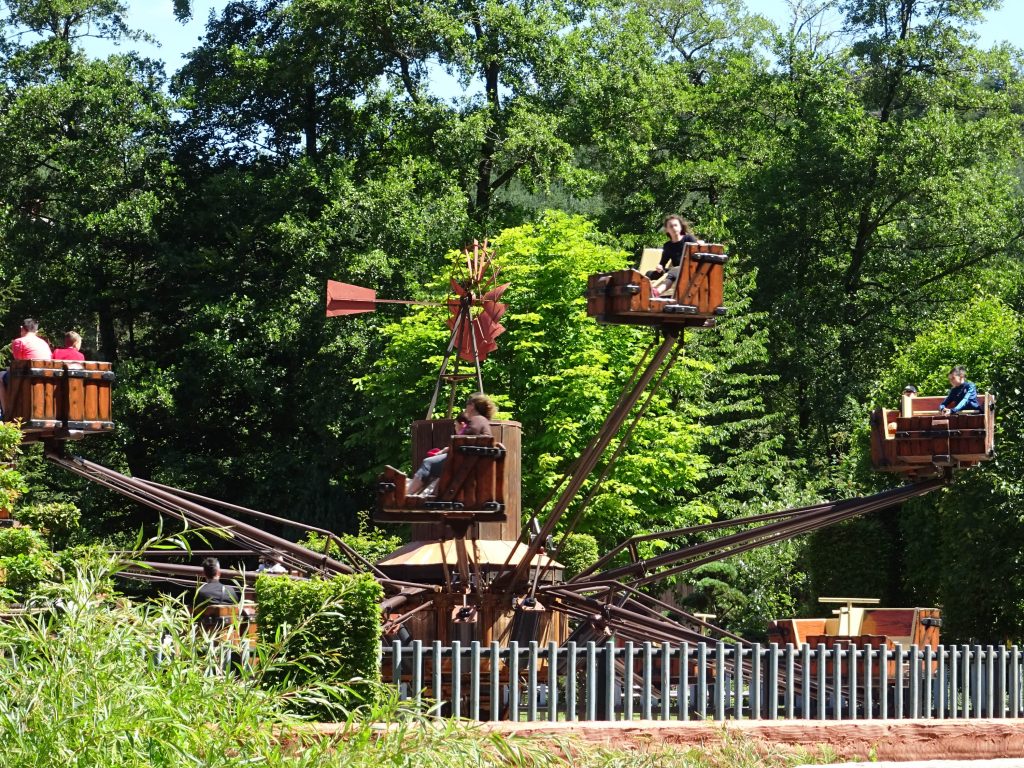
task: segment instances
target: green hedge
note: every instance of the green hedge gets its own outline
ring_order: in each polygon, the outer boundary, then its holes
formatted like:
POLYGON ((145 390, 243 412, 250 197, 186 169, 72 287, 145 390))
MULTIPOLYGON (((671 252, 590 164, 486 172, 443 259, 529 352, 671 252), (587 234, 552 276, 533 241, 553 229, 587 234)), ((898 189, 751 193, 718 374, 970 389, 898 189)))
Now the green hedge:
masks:
MULTIPOLYGON (((290 676, 294 682, 345 683, 362 680, 379 682, 381 629, 380 603, 383 598, 383 588, 370 574, 359 574, 351 576, 338 575, 331 579, 295 580, 281 576, 262 576, 256 581, 257 620, 262 641, 281 641, 286 662, 280 667, 281 674, 290 676)), ((356 691, 367 691, 370 686, 354 685, 356 691)))

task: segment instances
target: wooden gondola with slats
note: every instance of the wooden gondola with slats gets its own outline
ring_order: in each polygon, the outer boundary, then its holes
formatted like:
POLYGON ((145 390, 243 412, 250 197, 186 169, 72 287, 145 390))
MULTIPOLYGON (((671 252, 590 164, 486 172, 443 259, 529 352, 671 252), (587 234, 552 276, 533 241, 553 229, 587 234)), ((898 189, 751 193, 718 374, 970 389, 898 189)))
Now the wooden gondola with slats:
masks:
POLYGON ((945 400, 943 396, 905 397, 900 410, 880 409, 873 412, 871 418, 871 455, 874 468, 879 471, 903 473, 915 476, 933 474, 947 467, 969 467, 992 458, 994 454, 995 399, 992 394, 980 394, 978 399, 982 407, 981 411, 965 411, 958 413, 940 413, 937 408, 945 400))
POLYGON ((8 384, 8 411, 3 418, 10 422, 20 422, 25 442, 76 439, 88 434, 111 432, 113 428, 111 397, 114 375, 110 363, 97 361, 15 360, 10 366, 8 384))
MULTIPOLYGON (((597 274, 589 276, 586 295, 588 315, 607 323, 650 325, 670 325, 680 327, 713 327, 717 318, 727 314, 723 303, 723 267, 728 259, 723 245, 704 243, 687 243, 684 247, 677 280, 668 294, 663 296, 653 296, 652 281, 641 271, 629 269, 597 274)), ((661 254, 655 249, 647 249, 648 255, 661 254)))

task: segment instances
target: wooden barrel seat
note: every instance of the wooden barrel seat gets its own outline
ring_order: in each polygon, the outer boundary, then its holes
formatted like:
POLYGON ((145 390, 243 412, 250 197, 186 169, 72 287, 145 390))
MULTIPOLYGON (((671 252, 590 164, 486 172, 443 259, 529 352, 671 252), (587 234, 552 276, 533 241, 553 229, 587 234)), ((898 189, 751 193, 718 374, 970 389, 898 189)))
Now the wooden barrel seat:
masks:
POLYGON ((652 296, 652 281, 640 271, 629 269, 597 274, 589 276, 586 295, 588 315, 607 323, 713 327, 717 318, 727 313, 723 303, 724 264, 729 259, 722 244, 686 243, 680 265, 679 276, 669 294, 659 297, 652 296))
POLYGON ((966 412, 942 415, 937 410, 944 396, 918 397, 912 399, 902 415, 898 410, 880 409, 873 412, 871 418, 871 455, 875 470, 920 475, 945 467, 968 467, 994 457, 994 423, 995 397, 990 394, 979 394, 979 401, 984 409, 980 412, 966 412))
POLYGON ((491 436, 471 435, 454 435, 451 439, 449 454, 440 477, 432 493, 412 496, 406 494, 407 477, 402 471, 388 465, 378 480, 378 512, 374 519, 383 522, 409 522, 437 520, 440 516, 476 520, 504 520, 506 515, 504 499, 504 466, 507 453, 505 447, 491 436))
POLYGON ((78 438, 87 433, 106 432, 113 430, 111 403, 111 393, 114 376, 110 363, 96 361, 16 360, 10 365, 8 383, 8 412, 3 415, 6 421, 20 421, 27 441, 51 438, 60 439, 78 438))

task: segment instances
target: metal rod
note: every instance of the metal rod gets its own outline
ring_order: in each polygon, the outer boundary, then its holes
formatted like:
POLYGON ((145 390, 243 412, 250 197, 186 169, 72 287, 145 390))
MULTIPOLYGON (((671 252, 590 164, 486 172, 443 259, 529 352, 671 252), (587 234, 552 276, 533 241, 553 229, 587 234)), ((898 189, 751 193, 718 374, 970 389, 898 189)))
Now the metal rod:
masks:
POLYGON ((670 353, 679 338, 674 331, 666 331, 664 340, 631 390, 624 394, 617 407, 606 419, 598 439, 590 452, 581 457, 580 465, 555 504, 540 533, 528 546, 526 555, 514 569, 509 578, 499 577, 498 582, 505 582, 513 588, 520 583, 532 560, 547 538, 554 530, 560 519, 603 453, 608 444, 670 353))

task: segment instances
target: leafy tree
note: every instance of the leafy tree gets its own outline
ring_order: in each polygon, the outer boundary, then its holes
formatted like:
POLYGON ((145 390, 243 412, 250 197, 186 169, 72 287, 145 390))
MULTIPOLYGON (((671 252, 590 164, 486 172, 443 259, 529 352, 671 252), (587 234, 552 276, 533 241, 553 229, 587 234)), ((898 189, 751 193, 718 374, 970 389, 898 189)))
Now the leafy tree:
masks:
POLYGON ((879 368, 918 326, 968 301, 985 265, 998 262, 1021 234, 1013 157, 1020 155, 1015 71, 1005 51, 980 52, 959 29, 976 17, 979 4, 847 2, 851 46, 832 53, 793 46, 781 50, 783 73, 761 79, 764 87, 756 102, 776 104, 762 163, 745 175, 735 192, 734 234, 760 272, 754 308, 770 310, 777 324, 769 347, 781 378, 770 404, 791 413, 793 446, 825 467, 846 450, 846 438, 839 426, 846 397, 863 401, 879 368))

